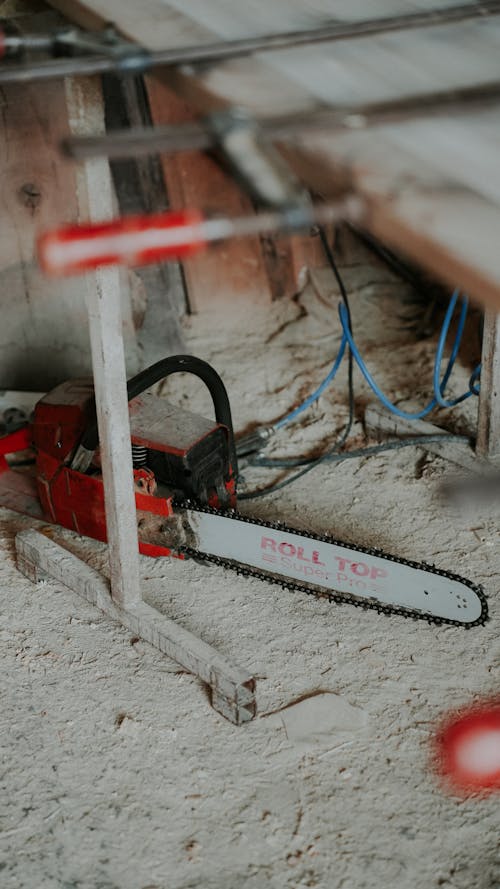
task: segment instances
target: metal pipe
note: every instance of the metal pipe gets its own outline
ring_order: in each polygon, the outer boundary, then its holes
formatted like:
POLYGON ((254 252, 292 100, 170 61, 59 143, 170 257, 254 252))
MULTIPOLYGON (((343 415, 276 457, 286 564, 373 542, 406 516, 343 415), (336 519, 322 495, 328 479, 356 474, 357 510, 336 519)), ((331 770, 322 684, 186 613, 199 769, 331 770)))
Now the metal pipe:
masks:
MULTIPOLYGON (((320 108, 305 114, 256 119, 262 138, 277 142, 296 142, 311 132, 332 134, 336 131, 357 131, 444 113, 470 113, 497 103, 500 98, 500 80, 488 83, 427 94, 420 94, 397 100, 342 108, 320 108)), ((104 155, 113 158, 128 158, 159 153, 167 154, 189 150, 207 150, 216 146, 215 136, 202 120, 197 122, 159 127, 125 129, 113 131, 104 136, 86 137, 71 137, 62 141, 61 149, 65 155, 80 161, 104 155)))
POLYGON ((9 65, 0 69, 0 84, 112 72, 131 73, 141 73, 154 67, 215 62, 246 56, 253 53, 286 49, 306 45, 352 39, 417 28, 450 24, 500 13, 500 0, 485 0, 480 3, 470 3, 428 11, 368 19, 357 22, 333 22, 316 29, 267 35, 149 52, 130 43, 130 51, 118 56, 104 54, 95 56, 43 61, 35 65, 9 65))

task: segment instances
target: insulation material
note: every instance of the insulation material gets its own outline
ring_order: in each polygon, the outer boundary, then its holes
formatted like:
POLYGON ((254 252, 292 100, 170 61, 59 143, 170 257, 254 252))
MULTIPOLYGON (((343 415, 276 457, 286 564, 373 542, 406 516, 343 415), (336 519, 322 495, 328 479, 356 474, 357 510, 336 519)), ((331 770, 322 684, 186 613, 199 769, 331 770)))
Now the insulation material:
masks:
MULTIPOLYGON (((270 498, 244 505, 245 512, 401 553, 461 571, 486 586, 492 621, 478 630, 444 629, 318 602, 220 569, 177 561, 141 559, 143 591, 153 605, 256 675, 258 716, 248 727, 235 728, 213 711, 198 681, 85 602, 50 583, 35 587, 16 572, 13 559, 13 532, 30 523, 2 510, 0 524, 4 557, 0 569, 4 695, 1 744, 7 766, 3 776, 2 888, 80 889, 262 889, 301 889, 312 887, 489 889, 499 884, 498 799, 466 800, 443 794, 429 768, 431 739, 442 712, 497 690, 499 654, 498 513, 481 505, 473 518, 441 503, 436 486, 455 470, 443 460, 416 448, 321 468, 270 498)), ((281 301, 236 320, 219 316, 187 319, 185 329, 189 351, 213 363, 227 384, 238 430, 282 416, 323 378, 338 348, 337 294, 326 271, 316 276, 296 302, 281 301)), ((429 389, 436 337, 418 341, 398 315, 411 315, 415 307, 400 301, 409 291, 363 252, 345 249, 341 266, 352 298, 353 321, 361 349, 382 386, 394 399, 422 401, 429 389)), ((334 440, 346 417, 345 371, 308 414, 273 443, 274 454, 308 453, 334 440)), ((161 390, 164 397, 211 416, 203 385, 172 378, 161 390)), ((52 533, 96 568, 105 565, 105 547, 52 528, 52 533)), ((464 430, 475 421, 471 399, 462 410, 441 415, 441 422, 464 430)), ((462 389, 476 355, 473 335, 457 369, 456 391, 462 389)), ((356 376, 358 415, 369 396, 356 376)), ((358 419, 350 445, 363 444, 364 434, 358 419)), ((245 470, 248 486, 270 475, 245 470)))

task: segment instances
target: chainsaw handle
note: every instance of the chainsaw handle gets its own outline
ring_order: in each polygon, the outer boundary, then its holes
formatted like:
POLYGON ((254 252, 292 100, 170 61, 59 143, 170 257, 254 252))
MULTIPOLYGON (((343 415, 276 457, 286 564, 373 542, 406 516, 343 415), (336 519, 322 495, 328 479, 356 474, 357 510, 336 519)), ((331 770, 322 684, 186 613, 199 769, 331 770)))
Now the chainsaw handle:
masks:
MULTIPOLYGON (((214 408, 216 421, 226 427, 229 433, 229 458, 234 475, 237 479, 237 460, 230 404, 226 389, 220 376, 207 362, 190 355, 178 355, 164 358, 130 379, 127 384, 128 401, 131 400, 156 383, 174 373, 190 373, 200 378, 206 385, 210 393, 214 408)), ((98 433, 97 418, 94 410, 94 416, 85 430, 79 445, 89 452, 94 452, 98 444, 98 433)))

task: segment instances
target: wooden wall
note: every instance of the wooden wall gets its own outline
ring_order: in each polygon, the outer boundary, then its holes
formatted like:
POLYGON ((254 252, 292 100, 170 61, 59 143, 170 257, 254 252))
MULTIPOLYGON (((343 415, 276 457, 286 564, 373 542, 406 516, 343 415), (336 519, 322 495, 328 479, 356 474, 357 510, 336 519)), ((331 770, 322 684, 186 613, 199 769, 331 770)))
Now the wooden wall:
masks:
MULTIPOLYGON (((79 185, 77 168, 70 164, 62 162, 56 147, 60 139, 70 132, 75 96, 62 81, 45 84, 4 87, 0 94, 0 258, 2 301, 2 322, 0 326, 0 385, 4 388, 46 388, 69 376, 88 374, 90 370, 89 343, 85 306, 86 289, 89 285, 88 277, 56 281, 45 278, 39 271, 35 257, 35 241, 38 232, 47 227, 76 221, 85 217, 87 210, 84 190, 79 185)), ((130 369, 138 368, 130 295, 126 280, 122 289, 123 326, 130 369)), ((88 79, 79 83, 92 125, 103 126, 102 98, 98 80, 88 79)))

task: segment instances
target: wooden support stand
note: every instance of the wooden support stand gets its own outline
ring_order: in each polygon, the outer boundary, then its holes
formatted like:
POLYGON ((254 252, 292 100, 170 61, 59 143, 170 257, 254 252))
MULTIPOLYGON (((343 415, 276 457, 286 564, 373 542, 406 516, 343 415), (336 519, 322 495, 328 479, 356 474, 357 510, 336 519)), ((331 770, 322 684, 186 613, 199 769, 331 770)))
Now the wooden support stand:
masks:
POLYGON ((16 535, 17 564, 20 571, 33 581, 54 580, 77 593, 111 617, 176 661, 185 669, 198 676, 210 686, 212 706, 234 724, 239 725, 252 719, 255 714, 255 681, 247 672, 230 664, 211 647, 140 599, 123 607, 113 600, 109 583, 100 573, 39 532, 32 530, 25 530, 16 535))
MULTIPOLYGON (((88 319, 106 513, 107 536, 109 545, 110 584, 98 573, 76 557, 34 531, 22 532, 16 539, 19 569, 34 581, 50 577, 74 590, 199 677, 211 687, 213 707, 236 725, 249 720, 255 715, 254 680, 248 673, 227 663, 214 649, 174 623, 144 602, 141 595, 136 511, 135 505, 121 308, 121 277, 117 267, 101 267, 85 278, 88 319)), ((108 162, 98 159, 86 163, 76 173, 76 184, 79 202, 85 201, 88 218, 95 220, 107 219, 112 213, 113 200, 108 162)), ((94 85, 93 79, 73 78, 66 83, 72 113, 72 133, 84 135, 93 127, 98 129, 102 121, 88 120, 88 97, 94 85)))

